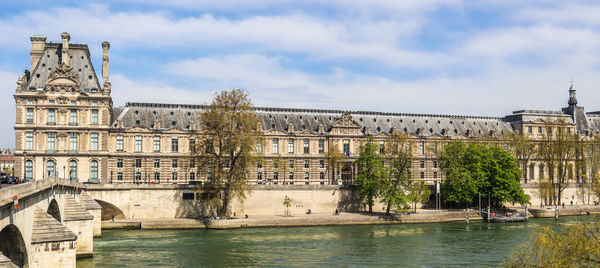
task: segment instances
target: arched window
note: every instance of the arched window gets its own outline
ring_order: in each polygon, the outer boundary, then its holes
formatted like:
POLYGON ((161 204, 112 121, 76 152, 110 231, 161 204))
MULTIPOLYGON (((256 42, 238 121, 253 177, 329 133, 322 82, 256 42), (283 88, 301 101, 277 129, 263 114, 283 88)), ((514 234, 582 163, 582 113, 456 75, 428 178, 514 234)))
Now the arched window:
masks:
POLYGON ((95 160, 94 159, 91 163, 90 170, 91 171, 90 176, 90 180, 93 181, 97 181, 98 179, 98 162, 95 160))
POLYGON ((49 160, 48 162, 47 160, 47 167, 46 172, 49 178, 50 177, 55 177, 55 162, 53 160, 49 160))
POLYGON ((72 180, 76 180, 77 178, 77 162, 75 160, 71 160, 69 163, 69 178, 72 180))
POLYGON ((31 160, 27 160, 25 163, 25 179, 28 180, 32 180, 33 178, 33 162, 31 160))

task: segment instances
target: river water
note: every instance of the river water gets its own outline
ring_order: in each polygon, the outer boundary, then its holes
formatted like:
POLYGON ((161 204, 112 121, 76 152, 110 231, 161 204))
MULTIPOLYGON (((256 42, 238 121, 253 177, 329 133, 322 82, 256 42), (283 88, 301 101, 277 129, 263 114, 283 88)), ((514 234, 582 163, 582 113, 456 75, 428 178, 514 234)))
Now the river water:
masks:
POLYGON ((588 217, 563 217, 557 222, 553 219, 531 219, 526 223, 515 223, 499 224, 476 222, 467 225, 463 222, 449 223, 314 227, 259 228, 227 230, 106 230, 102 232, 102 238, 94 240, 94 257, 77 261, 77 267, 177 267, 230 266, 292 266, 313 267, 334 266, 353 267, 376 266, 433 267, 465 266, 470 267, 495 266, 508 258, 515 247, 527 241, 535 229, 541 226, 557 226, 582 222, 591 222, 596 218, 588 217))

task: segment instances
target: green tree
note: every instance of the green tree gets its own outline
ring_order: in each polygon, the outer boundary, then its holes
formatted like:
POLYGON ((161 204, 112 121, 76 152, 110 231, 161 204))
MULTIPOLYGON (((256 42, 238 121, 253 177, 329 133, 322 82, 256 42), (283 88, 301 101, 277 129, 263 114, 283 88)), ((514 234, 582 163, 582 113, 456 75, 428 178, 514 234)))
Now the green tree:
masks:
POLYGON ((331 181, 332 185, 333 183, 336 179, 335 175, 338 168, 338 164, 342 162, 344 158, 344 154, 339 150, 339 147, 333 144, 330 144, 327 149, 323 154, 324 154, 324 158, 327 165, 327 172, 331 174, 331 181))
POLYGON ((404 133, 395 133, 392 137, 385 141, 384 148, 384 154, 387 164, 389 172, 389 175, 382 179, 380 187, 380 196, 381 200, 386 206, 386 215, 389 215, 391 208, 401 209, 406 205, 407 201, 405 190, 410 185, 411 179, 411 165, 413 160, 412 151, 408 149, 408 135, 404 133))
POLYGON ((290 205, 291 207, 291 199, 286 195, 283 201, 283 204, 286 208, 284 216, 285 214, 285 216, 289 216, 290 215, 289 210, 290 205))
POLYGON ((416 212, 416 207, 418 203, 422 203, 426 202, 429 198, 431 193, 424 180, 419 180, 417 181, 412 181, 408 187, 407 186, 406 200, 410 203, 412 208, 413 208, 413 212, 416 212))
MULTIPOLYGON (((600 183, 598 178, 600 171, 600 136, 594 136, 594 137, 584 142, 583 142, 581 150, 583 157, 583 172, 585 176, 584 184, 587 188, 587 194, 592 193, 600 198, 600 183)), ((590 198, 588 195, 588 205, 590 198)))
POLYGON ((553 187, 551 199, 554 205, 561 205, 562 193, 572 181, 573 175, 574 162, 577 156, 577 148, 579 144, 579 139, 575 130, 570 128, 570 125, 561 120, 555 122, 544 124, 545 131, 544 136, 539 145, 536 156, 543 164, 546 169, 547 175, 547 179, 553 187))
POLYGON ((198 188, 200 204, 211 214, 215 211, 220 218, 228 216, 231 202, 235 197, 242 203, 249 189, 248 184, 250 168, 257 162, 254 156, 257 141, 261 138, 259 128, 258 119, 252 107, 252 103, 245 90, 233 89, 228 91, 223 91, 216 95, 211 104, 206 107, 200 117, 200 131, 196 133, 197 147, 193 150, 192 157, 197 165, 199 171, 204 172, 209 178, 198 188))
POLYGON ((513 252, 509 261, 503 263, 503 267, 596 267, 600 266, 600 227, 599 223, 587 224, 580 223, 561 227, 558 231, 548 227, 542 227, 536 232, 531 241, 518 247, 513 252))
POLYGON ((466 144, 460 141, 452 141, 447 145, 439 156, 440 167, 446 174, 446 179, 443 186, 445 200, 457 204, 467 205, 471 203, 477 193, 490 193, 492 202, 496 205, 506 202, 525 204, 529 202, 529 196, 525 194, 520 184, 521 172, 519 168, 517 159, 501 148, 495 147, 487 147, 483 145, 472 143, 466 144))
POLYGON ((378 195, 380 189, 381 181, 385 179, 388 174, 388 171, 384 164, 384 159, 378 152, 379 146, 373 143, 373 138, 368 136, 366 143, 360 147, 360 154, 356 162, 358 170, 355 183, 359 191, 359 194, 361 201, 366 202, 370 213, 372 212, 372 208, 374 204, 374 200, 378 195))
POLYGON ((527 183, 527 170, 528 164, 533 155, 535 155, 535 145, 532 139, 527 135, 522 132, 510 132, 505 138, 509 141, 509 150, 519 161, 521 169, 523 173, 524 182, 527 183))

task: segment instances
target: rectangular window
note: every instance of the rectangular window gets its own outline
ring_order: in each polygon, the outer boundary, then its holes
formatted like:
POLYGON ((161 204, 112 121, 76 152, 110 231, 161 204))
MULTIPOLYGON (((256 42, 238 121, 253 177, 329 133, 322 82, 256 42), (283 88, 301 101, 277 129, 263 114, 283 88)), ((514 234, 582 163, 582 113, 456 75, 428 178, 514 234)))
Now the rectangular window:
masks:
POLYGON ((380 142, 379 140, 379 153, 382 154, 384 153, 385 149, 385 141, 381 140, 380 142))
POLYGON ((437 142, 433 142, 432 146, 432 150, 434 155, 437 154, 437 142))
POLYGON ((275 137, 272 141, 272 153, 274 154, 278 154, 278 139, 276 138, 275 137))
POLYGON ((419 155, 424 155, 424 142, 420 141, 422 142, 419 142, 419 155))
POLYGON ((304 139, 304 144, 303 148, 304 150, 304 154, 309 154, 310 152, 310 150, 309 139, 304 139))
POLYGON ((177 168, 178 166, 178 160, 177 159, 173 159, 172 162, 172 168, 177 168))
POLYGON ((191 160, 190 161, 190 168, 195 168, 195 160, 193 159, 191 160))
POLYGON ((344 139, 343 141, 343 145, 344 155, 346 156, 350 156, 350 150, 349 141, 348 139, 344 139))
POLYGON ((154 168, 160 168, 160 159, 154 159, 154 168))
POLYGON ((305 172, 304 175, 304 179, 307 180, 309 179, 309 172, 305 172))
POLYGON ((294 160, 289 160, 289 167, 290 169, 294 168, 294 160))
POLYGON ((33 108, 27 108, 26 117, 27 123, 33 123, 34 118, 33 113, 33 108))
POLYGON ((529 178, 531 181, 535 180, 534 171, 534 165, 530 165, 529 170, 529 178))
POLYGON ((538 127, 538 132, 537 130, 538 134, 540 134, 542 133, 542 127, 538 127))
POLYGON ((279 176, 278 172, 274 172, 273 177, 274 180, 278 180, 278 174, 279 176))
POLYGON ((262 168, 262 162, 261 161, 257 161, 257 168, 262 168))
POLYGON ((433 178, 436 179, 437 179, 437 171, 434 171, 433 174, 433 178))
POLYGON ((141 179, 141 172, 136 172, 135 175, 135 180, 140 181, 141 179))
POLYGON ((318 149, 319 153, 324 153, 324 140, 320 139, 318 143, 318 149))
POLYGON ((154 179, 155 181, 159 181, 160 179, 160 172, 154 172, 154 179))
POLYGON ((207 175, 207 180, 211 180, 212 178, 212 172, 208 172, 207 175))
POLYGON ((116 147, 117 151, 123 151, 124 146, 123 143, 123 135, 117 135, 116 140, 116 147))
POLYGON ((98 150, 98 133, 91 133, 91 150, 98 150))
POLYGON ((189 141, 189 151, 191 152, 195 152, 195 138, 190 138, 189 141))
POLYGON ((55 109, 48 109, 48 123, 51 124, 55 123, 55 109))
POLYGON ((437 160, 433 160, 433 167, 434 169, 438 168, 438 164, 437 160))
POLYGON ((93 125, 97 125, 98 123, 98 110, 96 109, 92 109, 91 112, 91 124, 93 125))
POLYGON ((190 180, 195 180, 195 173, 194 172, 190 172, 189 176, 190 180))
POLYGON ((177 180, 178 173, 177 172, 173 172, 172 175, 172 180, 177 180))
POLYGON ((420 178, 423 179, 425 178, 425 172, 421 172, 420 174, 420 178))
POLYGON ((48 134, 47 132, 47 150, 53 151, 54 149, 55 151, 55 135, 57 135, 53 132, 49 132, 48 134))
POLYGON ((304 168, 309 168, 309 160, 304 160, 304 168))
POLYGON ((294 173, 293 172, 289 172, 289 177, 288 178, 289 180, 293 180, 294 178, 294 173))
POLYGON ((257 153, 262 153, 262 141, 258 140, 260 141, 257 141, 256 148, 257 153))
POLYGON ((123 173, 121 172, 117 172, 117 180, 123 180, 123 173))
POLYGON ((26 132, 26 138, 25 149, 28 150, 33 150, 33 132, 26 132))
POLYGON ((77 151, 77 142, 78 134, 76 133, 70 133, 69 148, 70 151, 73 152, 77 151))
POLYGON ((77 125, 77 111, 76 109, 72 109, 71 111, 70 109, 70 120, 69 124, 72 125, 77 125))
POLYGON ((532 126, 528 126, 528 133, 532 133, 532 126))
POLYGON ((153 139, 153 148, 154 152, 160 152, 160 136, 154 136, 153 139))
POLYGON ((324 160, 319 160, 319 166, 320 168, 324 168, 324 160))
POLYGON ((117 168, 123 168, 123 159, 117 159, 117 168))
POLYGON ((288 153, 294 153, 294 143, 293 139, 288 139, 288 153))
POLYGON ((421 169, 425 168, 425 161, 420 161, 420 167, 421 169))
POLYGON ((262 181, 262 172, 258 172, 257 175, 257 181, 262 181))
POLYGON ((278 167, 278 161, 274 160, 273 161, 273 168, 277 169, 278 167))
POLYGON ((324 180, 325 176, 324 177, 324 172, 320 172, 319 175, 320 180, 324 180))
POLYGON ((135 160, 135 167, 137 168, 141 168, 142 166, 142 159, 138 159, 140 158, 136 159, 135 160))
POLYGON ((142 136, 140 135, 136 135, 135 138, 135 152, 141 152, 142 150, 142 136))
POLYGON ((177 136, 173 136, 172 139, 172 152, 178 152, 178 138, 177 136))

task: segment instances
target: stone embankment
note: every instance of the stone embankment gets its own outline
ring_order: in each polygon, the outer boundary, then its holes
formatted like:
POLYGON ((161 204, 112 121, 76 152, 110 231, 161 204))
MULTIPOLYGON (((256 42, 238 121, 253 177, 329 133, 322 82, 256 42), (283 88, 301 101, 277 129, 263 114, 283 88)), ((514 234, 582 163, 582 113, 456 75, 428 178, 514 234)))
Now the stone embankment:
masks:
MULTIPOLYGON (((559 216, 570 216, 587 215, 600 214, 600 206, 586 205, 578 205, 576 206, 568 205, 564 207, 560 206, 558 208, 559 212, 559 216)), ((540 208, 529 208, 530 215, 537 218, 550 218, 555 217, 555 207, 551 206, 540 208)))
MULTIPOLYGON (((224 220, 201 220, 180 218, 170 219, 138 219, 107 221, 102 222, 102 229, 129 229, 133 228, 152 229, 178 229, 197 228, 222 229, 264 227, 318 226, 353 225, 391 224, 406 223, 425 223, 440 222, 465 221, 465 210, 454 210, 434 211, 422 210, 417 213, 395 214, 388 216, 382 213, 372 213, 374 214, 341 212, 337 216, 330 214, 303 214, 288 216, 279 215, 265 216, 251 216, 247 218, 224 220)), ((473 210, 470 214, 470 221, 482 220, 481 216, 477 215, 473 210)))

